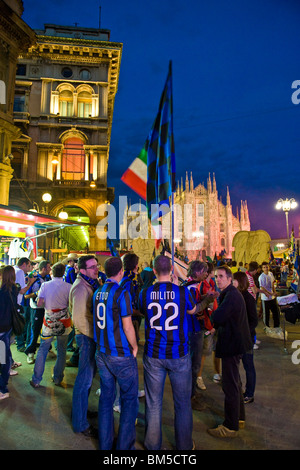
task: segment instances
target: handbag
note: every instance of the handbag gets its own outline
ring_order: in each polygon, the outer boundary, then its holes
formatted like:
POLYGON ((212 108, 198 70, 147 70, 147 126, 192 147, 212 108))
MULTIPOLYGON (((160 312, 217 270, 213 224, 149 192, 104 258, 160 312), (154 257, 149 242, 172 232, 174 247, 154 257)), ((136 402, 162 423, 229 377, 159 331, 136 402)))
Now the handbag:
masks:
POLYGON ((10 297, 13 308, 12 311, 12 331, 15 336, 19 336, 23 333, 25 326, 25 318, 22 314, 24 310, 23 310, 23 306, 17 305, 17 309, 13 301, 11 294, 11 292, 9 292, 10 297))

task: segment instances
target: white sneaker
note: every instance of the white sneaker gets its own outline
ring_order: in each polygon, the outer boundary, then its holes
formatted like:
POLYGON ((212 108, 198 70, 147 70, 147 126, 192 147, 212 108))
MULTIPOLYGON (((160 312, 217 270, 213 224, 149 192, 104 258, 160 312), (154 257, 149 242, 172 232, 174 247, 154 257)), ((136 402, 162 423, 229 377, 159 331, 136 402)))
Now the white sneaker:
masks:
POLYGON ((138 398, 141 398, 145 396, 145 391, 143 390, 139 390, 138 393, 138 398))
POLYGON ((4 393, 0 392, 0 400, 2 400, 8 398, 10 396, 8 392, 4 393))
POLYGON ((15 370, 11 369, 9 375, 12 376, 18 375, 18 372, 15 370))
POLYGON ((202 390, 206 390, 206 386, 205 385, 202 377, 197 377, 197 387, 202 390))
POLYGON ((120 405, 114 405, 113 408, 113 410, 119 413, 121 413, 121 409, 120 405))
POLYGON ((256 339, 256 344, 260 345, 259 344, 262 342, 260 340, 256 339))
POLYGON ((29 353, 27 356, 27 363, 29 364, 33 364, 35 361, 34 357, 34 353, 29 353))
POLYGON ((101 388, 99 388, 98 390, 97 388, 96 395, 99 396, 101 395, 101 388))
POLYGON ((253 349, 259 349, 259 346, 255 343, 253 347, 253 349))
POLYGON ((213 382, 218 383, 222 382, 221 381, 221 375, 219 374, 214 374, 213 378, 213 382))

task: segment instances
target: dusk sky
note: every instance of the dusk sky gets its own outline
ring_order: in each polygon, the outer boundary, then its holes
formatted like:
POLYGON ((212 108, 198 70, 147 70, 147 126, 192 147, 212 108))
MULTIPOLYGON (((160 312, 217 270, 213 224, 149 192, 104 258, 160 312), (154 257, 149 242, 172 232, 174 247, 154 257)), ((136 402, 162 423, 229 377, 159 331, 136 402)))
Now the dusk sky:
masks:
POLYGON ((285 214, 274 209, 278 198, 295 198, 299 205, 289 216, 290 230, 294 225, 296 237, 299 233, 300 215, 299 157, 300 151, 300 104, 292 103, 292 95, 299 100, 300 96, 292 86, 293 82, 300 80, 299 41, 300 7, 298 0, 252 0, 248 2, 241 0, 188 0, 184 2, 177 0, 86 0, 52 1, 24 0, 23 18, 32 29, 42 29, 46 23, 72 26, 77 22, 79 27, 99 28, 99 6, 101 6, 101 27, 111 31, 110 40, 123 43, 119 87, 115 103, 108 175, 108 185, 115 187, 116 198, 126 194, 132 203, 140 200, 121 180, 121 176, 141 150, 156 115, 170 60, 173 66, 174 129, 177 180, 185 179, 186 171, 193 174, 194 186, 206 181, 209 173, 215 174, 219 196, 225 203, 227 185, 229 188, 234 215, 242 200, 247 200, 252 230, 265 229, 272 238, 286 238, 285 214))

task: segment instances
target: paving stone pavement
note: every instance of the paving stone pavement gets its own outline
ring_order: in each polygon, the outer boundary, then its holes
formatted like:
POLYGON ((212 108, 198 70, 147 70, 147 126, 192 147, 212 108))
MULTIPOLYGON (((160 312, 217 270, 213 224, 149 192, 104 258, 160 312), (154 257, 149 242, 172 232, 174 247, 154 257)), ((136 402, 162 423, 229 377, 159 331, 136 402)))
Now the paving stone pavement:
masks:
MULTIPOLYGON (((196 451, 207 450, 300 450, 300 364, 292 363, 300 360, 300 342, 298 347, 299 353, 292 347, 294 339, 300 341, 300 325, 287 324, 288 340, 285 351, 283 341, 266 336, 263 330, 263 325, 260 321, 256 334, 261 341, 259 349, 254 352, 257 377, 257 383, 254 403, 246 405, 246 427, 233 439, 217 439, 207 434, 207 429, 222 423, 224 397, 221 386, 212 382, 213 373, 212 358, 208 357, 205 363, 203 377, 207 390, 199 392, 199 408, 193 410, 193 436, 196 446, 196 451)), ((10 378, 9 385, 10 398, 0 401, 0 427, 1 431, 0 450, 97 450, 97 441, 75 434, 71 426, 71 405, 73 385, 75 380, 77 369, 66 367, 65 374, 66 388, 56 387, 51 380, 52 370, 56 359, 48 355, 43 380, 39 389, 33 389, 29 383, 34 365, 27 364, 25 354, 16 351, 16 345, 11 345, 14 359, 23 363, 18 369, 18 375, 10 378)), ((162 448, 166 451, 174 451, 173 404, 170 384, 168 378, 165 387, 163 413, 163 443, 162 448)), ((136 449, 143 451, 144 425, 144 398, 141 398, 136 433, 136 449)), ((89 400, 89 409, 97 412, 98 398, 96 392, 99 387, 99 378, 98 373, 94 380, 89 400)), ((141 343, 138 358, 140 380, 142 384, 142 363, 143 343, 141 343)), ((119 414, 115 412, 115 425, 117 430, 119 414)), ((241 364, 241 377, 244 385, 245 374, 241 364)), ((97 418, 90 421, 97 426, 97 418)))

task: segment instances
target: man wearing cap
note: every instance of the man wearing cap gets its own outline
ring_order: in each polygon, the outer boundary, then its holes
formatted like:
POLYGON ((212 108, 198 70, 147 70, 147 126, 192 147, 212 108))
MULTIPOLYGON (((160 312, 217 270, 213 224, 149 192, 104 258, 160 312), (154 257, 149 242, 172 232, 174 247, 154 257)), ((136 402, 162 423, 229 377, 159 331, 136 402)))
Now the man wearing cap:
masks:
POLYGON ((75 264, 77 263, 77 256, 71 257, 69 254, 69 256, 67 259, 67 263, 64 276, 64 281, 70 283, 68 284, 72 284, 75 282, 77 275, 75 268, 75 264))

